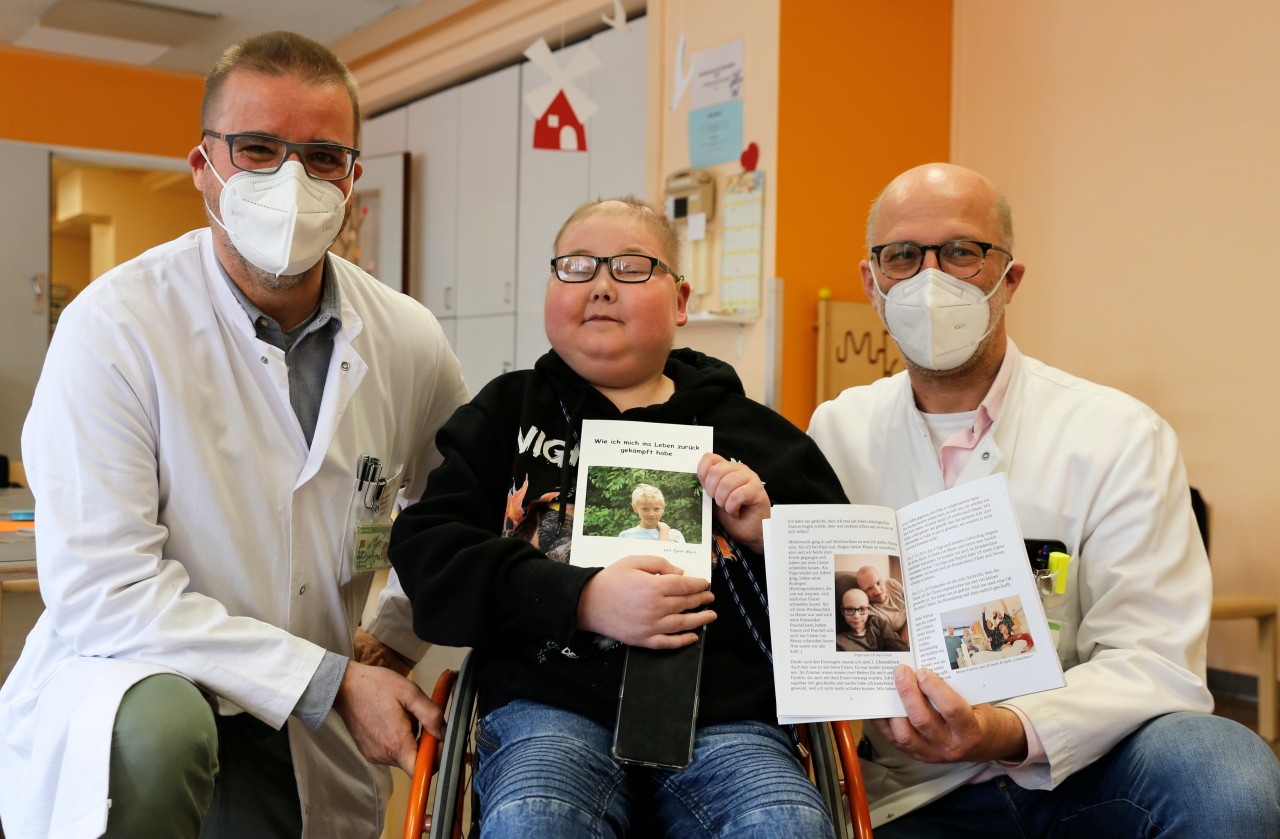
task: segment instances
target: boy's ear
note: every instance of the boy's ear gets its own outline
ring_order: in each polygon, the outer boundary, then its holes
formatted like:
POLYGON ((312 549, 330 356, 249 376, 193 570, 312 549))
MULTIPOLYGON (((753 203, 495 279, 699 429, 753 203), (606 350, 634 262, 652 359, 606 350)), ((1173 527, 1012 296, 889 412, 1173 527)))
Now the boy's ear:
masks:
POLYGON ((687 280, 682 280, 677 286, 677 295, 676 326, 682 326, 688 322, 687 302, 691 294, 691 286, 687 280))

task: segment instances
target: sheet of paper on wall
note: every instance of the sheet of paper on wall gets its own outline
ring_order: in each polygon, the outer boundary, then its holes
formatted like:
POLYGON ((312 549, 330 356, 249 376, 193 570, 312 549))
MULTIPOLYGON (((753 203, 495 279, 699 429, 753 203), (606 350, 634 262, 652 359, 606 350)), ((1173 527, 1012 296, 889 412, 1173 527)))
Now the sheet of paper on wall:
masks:
POLYGON ((731 177, 726 181, 721 202, 722 240, 720 278, 720 307, 741 316, 759 317, 761 305, 762 255, 764 219, 764 172, 750 170, 731 177))
POLYGON ((686 574, 710 580, 712 501, 701 491, 696 468, 703 454, 712 450, 713 428, 700 426, 584 419, 580 441, 571 564, 586 567, 603 567, 629 555, 657 555, 682 568, 686 574))
POLYGON ((688 232, 687 237, 690 242, 706 240, 706 236, 707 218, 706 213, 701 212, 697 213, 691 213, 687 218, 688 232))
POLYGON ((743 122, 744 56, 743 39, 739 38, 693 53, 693 75, 689 95, 688 131, 691 167, 703 168, 737 160, 743 149, 743 122))
POLYGON ((739 99, 704 108, 689 111, 688 124, 690 163, 693 168, 704 168, 739 160, 743 147, 743 102, 739 99))
POLYGON ((742 98, 744 77, 744 43, 741 37, 694 53, 693 60, 694 73, 690 93, 690 110, 699 110, 742 98))

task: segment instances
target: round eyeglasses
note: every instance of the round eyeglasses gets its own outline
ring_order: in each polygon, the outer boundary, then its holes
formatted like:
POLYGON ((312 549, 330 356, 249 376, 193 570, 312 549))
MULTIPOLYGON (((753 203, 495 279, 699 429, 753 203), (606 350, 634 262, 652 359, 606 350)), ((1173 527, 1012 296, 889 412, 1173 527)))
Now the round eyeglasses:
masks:
POLYGON ((1003 248, 989 243, 970 240, 955 240, 930 246, 908 241, 882 244, 870 248, 873 258, 885 277, 894 280, 903 280, 914 276, 919 272, 928 251, 934 251, 941 269, 956 279, 970 279, 981 272, 988 251, 995 250, 1012 259, 1012 254, 1003 248))
POLYGON ((290 156, 296 154, 308 175, 316 180, 333 181, 343 180, 352 174, 356 159, 360 153, 358 149, 338 144, 321 142, 294 143, 267 135, 244 133, 221 134, 210 130, 203 130, 203 135, 227 142, 231 162, 238 169, 259 174, 275 174, 290 156))
POLYGON ((675 274, 672 268, 655 257, 630 253, 601 257, 585 254, 572 254, 555 257, 549 262, 559 280, 566 283, 582 283, 591 281, 596 275, 600 264, 607 264, 610 274, 615 281, 623 283, 643 283, 650 279, 655 268, 659 267, 673 277, 677 283, 683 282, 683 277, 675 274))

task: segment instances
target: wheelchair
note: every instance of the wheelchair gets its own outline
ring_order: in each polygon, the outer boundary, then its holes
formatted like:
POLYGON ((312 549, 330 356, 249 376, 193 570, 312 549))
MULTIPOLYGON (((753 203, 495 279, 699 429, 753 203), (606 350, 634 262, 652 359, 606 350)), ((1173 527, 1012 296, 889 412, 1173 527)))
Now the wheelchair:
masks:
MULTIPOLYGON (((446 712, 446 736, 443 743, 425 733, 420 738, 403 833, 404 839, 463 839, 470 834, 470 814, 475 811, 470 780, 475 761, 472 739, 478 694, 470 654, 459 671, 443 670, 433 688, 432 700, 446 712), (437 778, 432 796, 432 777, 437 778)), ((827 805, 837 836, 843 839, 871 839, 872 831, 863 778, 856 750, 858 739, 850 721, 812 723, 800 727, 801 743, 808 755, 808 771, 827 805)))

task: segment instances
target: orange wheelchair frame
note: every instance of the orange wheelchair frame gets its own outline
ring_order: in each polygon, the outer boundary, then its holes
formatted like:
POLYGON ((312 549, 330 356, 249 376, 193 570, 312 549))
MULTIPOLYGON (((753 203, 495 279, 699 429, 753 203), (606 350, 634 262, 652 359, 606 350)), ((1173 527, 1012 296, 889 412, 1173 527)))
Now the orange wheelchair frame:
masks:
MULTIPOLYGON (((468 746, 474 724, 476 689, 469 658, 459 671, 446 670, 439 675, 431 699, 446 712, 446 739, 442 742, 424 732, 420 740, 405 821, 403 839, 421 839, 425 832, 432 839, 463 839, 469 793, 469 773, 476 759, 468 746), (434 775, 436 779, 434 798, 431 782, 434 775)), ((862 774, 856 750, 858 739, 849 720, 830 723, 812 723, 801 727, 801 742, 808 754, 807 769, 827 804, 838 838, 871 839, 872 831, 862 774)))

